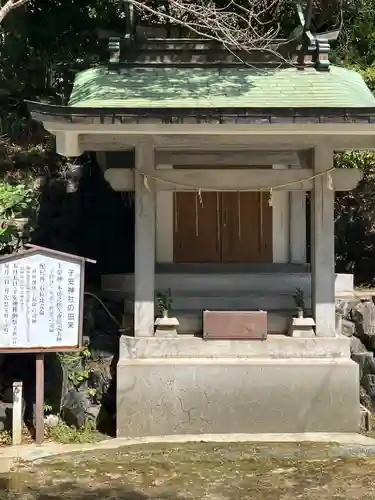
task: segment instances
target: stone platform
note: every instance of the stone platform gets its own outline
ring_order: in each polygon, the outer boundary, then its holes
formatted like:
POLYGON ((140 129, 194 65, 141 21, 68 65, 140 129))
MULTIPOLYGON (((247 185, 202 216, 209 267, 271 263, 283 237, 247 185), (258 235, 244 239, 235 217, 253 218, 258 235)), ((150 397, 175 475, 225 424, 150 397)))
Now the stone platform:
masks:
POLYGON ((358 432, 360 420, 358 366, 350 358, 349 341, 346 337, 300 339, 281 336, 270 336, 264 341, 204 341, 198 338, 183 337, 170 339, 122 337, 117 382, 117 437, 133 437, 187 434, 261 433, 294 432, 358 432))
MULTIPOLYGON (((172 313, 180 322, 178 330, 180 334, 202 333, 202 310, 231 310, 235 311, 252 310, 268 310, 268 332, 275 334, 287 334, 289 326, 289 322, 296 310, 294 297, 297 287, 303 292, 307 310, 311 308, 311 277, 309 264, 279 264, 275 263, 245 264, 179 264, 173 263, 165 264, 155 263, 155 290, 171 290, 173 301, 172 313)), ((134 315, 134 274, 102 275, 102 292, 105 297, 124 300, 124 313, 134 315)), ((335 294, 353 294, 353 274, 335 274, 335 294)))

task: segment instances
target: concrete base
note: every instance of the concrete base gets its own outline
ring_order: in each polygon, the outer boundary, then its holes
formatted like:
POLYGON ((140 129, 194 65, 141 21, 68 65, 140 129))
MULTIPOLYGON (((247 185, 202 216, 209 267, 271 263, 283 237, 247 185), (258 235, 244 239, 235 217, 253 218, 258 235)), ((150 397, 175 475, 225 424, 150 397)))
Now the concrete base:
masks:
MULTIPOLYGON (((215 342, 209 342, 203 343, 206 351, 212 346, 213 356, 197 357, 162 357, 142 357, 140 348, 135 346, 127 359, 121 358, 118 364, 117 387, 117 436, 135 437, 192 434, 323 432, 358 432, 360 422, 358 365, 345 356, 318 358, 314 357, 254 358, 248 353, 247 357, 236 356, 233 351, 226 357, 214 357, 215 342)), ((297 345, 309 339, 289 339, 289 343, 297 340, 297 345)), ((259 343, 243 341, 242 346, 247 346, 259 343)), ((337 338, 340 345, 348 339, 337 338)), ((167 346, 167 339, 164 344, 164 353, 167 346)), ((318 343, 319 339, 310 339, 318 343)))
POLYGON ((292 359, 296 358, 309 359, 333 359, 337 358, 350 359, 350 339, 344 336, 331 337, 293 338, 283 335, 269 335, 265 341, 225 340, 209 341, 205 342, 201 338, 189 335, 181 335, 169 338, 141 337, 137 338, 123 335, 120 340, 120 360, 134 359, 193 358, 232 358, 237 359, 241 358, 262 359, 292 359))

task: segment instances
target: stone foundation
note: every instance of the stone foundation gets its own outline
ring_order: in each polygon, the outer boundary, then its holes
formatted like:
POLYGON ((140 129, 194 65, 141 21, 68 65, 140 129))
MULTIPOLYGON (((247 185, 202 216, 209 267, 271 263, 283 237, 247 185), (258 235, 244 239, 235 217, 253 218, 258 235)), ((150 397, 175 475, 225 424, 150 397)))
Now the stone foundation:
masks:
POLYGON ((187 338, 163 339, 123 337, 121 343, 121 356, 118 364, 117 411, 117 435, 135 437, 152 435, 245 433, 306 432, 358 432, 360 420, 358 366, 349 357, 349 340, 343 337, 329 338, 299 339, 275 336, 263 341, 223 341, 205 342, 198 338, 187 338))

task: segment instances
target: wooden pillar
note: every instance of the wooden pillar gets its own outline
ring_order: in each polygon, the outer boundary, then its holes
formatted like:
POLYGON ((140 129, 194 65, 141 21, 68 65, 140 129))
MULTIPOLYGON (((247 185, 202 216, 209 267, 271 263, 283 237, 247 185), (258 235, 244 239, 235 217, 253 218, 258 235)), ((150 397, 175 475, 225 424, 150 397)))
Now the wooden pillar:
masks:
POLYGON ((150 171, 150 167, 154 165, 154 152, 151 143, 146 142, 137 146, 135 154, 135 254, 134 281, 134 333, 136 337, 145 336, 151 336, 154 334, 155 308, 154 304, 155 290, 155 228, 156 204, 153 180, 142 175, 142 172, 146 172, 150 171))
MULTIPOLYGON (((334 290, 335 274, 334 235, 334 191, 329 181, 329 175, 325 174, 316 177, 313 181, 311 216, 311 227, 312 231, 311 238, 311 266, 312 288, 312 303, 316 326, 316 335, 324 337, 335 336, 335 294, 334 290)), ((333 150, 329 147, 320 146, 315 148, 314 161, 314 174, 328 171, 333 165, 333 150)))

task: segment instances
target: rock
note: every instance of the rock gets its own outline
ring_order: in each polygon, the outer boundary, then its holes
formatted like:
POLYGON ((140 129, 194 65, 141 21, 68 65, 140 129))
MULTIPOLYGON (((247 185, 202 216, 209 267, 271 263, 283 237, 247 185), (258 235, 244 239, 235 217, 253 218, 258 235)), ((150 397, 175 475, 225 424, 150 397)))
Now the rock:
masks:
POLYGON ((63 401, 62 408, 62 416, 65 422, 69 425, 79 428, 84 426, 88 419, 95 422, 98 416, 100 410, 99 406, 92 404, 89 397, 84 393, 79 392, 73 388, 66 395, 63 401))
POLYGON ((351 307, 349 300, 339 298, 341 299, 336 299, 335 304, 335 309, 336 315, 338 315, 342 317, 347 317, 351 307))
POLYGON ((364 377, 368 375, 375 375, 375 362, 373 353, 367 350, 365 346, 361 341, 361 340, 355 337, 351 337, 351 356, 354 361, 359 364, 360 380, 364 377))
POLYGON ((86 415, 87 419, 92 420, 90 421, 96 422, 99 416, 100 410, 100 406, 96 405, 92 405, 88 407, 86 411, 86 415))
POLYGON ((375 375, 371 374, 367 374, 369 375, 365 375, 362 379, 362 385, 364 388, 371 402, 372 408, 375 408, 375 375))
POLYGON ((370 397, 367 393, 364 387, 361 386, 360 389, 360 404, 364 406, 366 408, 372 411, 373 407, 372 401, 370 397))
POLYGON ((339 332, 343 335, 350 337, 355 334, 356 328, 355 324, 352 319, 351 315, 351 311, 356 304, 356 301, 353 302, 353 299, 341 299, 336 299, 335 305, 336 319, 336 327, 339 332))
POLYGON ((50 428, 53 428, 58 426, 60 422, 60 419, 58 415, 56 415, 50 414, 45 417, 44 420, 45 425, 50 428))
POLYGON ((5 354, 0 354, 0 369, 1 371, 1 367, 5 359, 5 354))
POLYGON ((12 403, 10 403, 0 402, 0 431, 8 431, 12 429, 12 403))
POLYGON ((115 356, 118 356, 119 348, 119 344, 120 334, 116 332, 114 333, 104 333, 93 332, 90 339, 90 343, 89 348, 93 359, 111 359, 115 356))
POLYGON ((366 347, 359 338, 355 337, 352 337, 350 340, 350 350, 352 355, 355 354, 360 354, 367 353, 371 354, 367 349, 366 347))
POLYGON ((107 414, 114 415, 116 410, 116 368, 119 352, 119 341, 120 335, 117 320, 113 320, 112 305, 108 306, 107 302, 95 296, 91 292, 85 296, 84 335, 85 343, 90 354, 82 356, 79 353, 60 357, 63 371, 63 382, 61 414, 66 423, 80 428, 88 419, 98 424, 104 414, 107 421, 107 414))
MULTIPOLYGON (((0 401, 0 431, 5 431, 3 430, 10 431, 12 428, 12 419, 13 407, 13 403, 11 402, 0 401)), ((25 402, 23 399, 22 404, 22 414, 24 418, 25 410, 25 402)))
POLYGON ((371 410, 375 407, 375 365, 374 354, 370 352, 359 338, 353 337, 351 339, 351 357, 359 366, 360 390, 360 403, 368 409, 371 410))
POLYGON ((355 333, 356 330, 355 325, 354 323, 348 320, 344 319, 342 319, 341 322, 341 331, 342 335, 349 337, 352 337, 355 333))
POLYGON ((63 418, 68 425, 71 425, 79 428, 85 425, 86 419, 86 411, 90 404, 90 403, 85 395, 79 392, 72 388, 66 395, 63 400, 62 405, 62 414, 63 418))
POLYGON ((52 413, 57 414, 60 412, 61 404, 63 398, 68 390, 67 375, 64 371, 58 356, 54 353, 49 353, 45 355, 45 399, 52 408, 52 413))
POLYGON ((355 334, 367 347, 375 348, 375 305, 373 301, 365 299, 367 300, 362 300, 352 307, 350 314, 350 318, 355 324, 356 329, 355 334))
POLYGON ((2 393, 1 397, 1 401, 5 403, 12 403, 13 401, 13 386, 7 386, 2 393))

